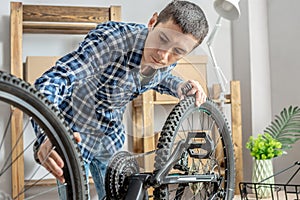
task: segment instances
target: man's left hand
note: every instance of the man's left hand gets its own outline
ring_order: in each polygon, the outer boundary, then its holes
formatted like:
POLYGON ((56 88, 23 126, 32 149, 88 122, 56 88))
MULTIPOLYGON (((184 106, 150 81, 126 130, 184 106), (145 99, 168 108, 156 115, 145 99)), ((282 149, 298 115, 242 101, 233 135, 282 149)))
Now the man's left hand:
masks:
POLYGON ((179 85, 178 92, 179 98, 182 100, 184 98, 184 94, 182 94, 182 88, 187 84, 188 84, 192 87, 191 88, 186 95, 188 96, 191 95, 195 95, 195 103, 197 107, 199 106, 206 101, 207 96, 204 91, 204 90, 198 81, 192 80, 190 80, 186 82, 179 85))

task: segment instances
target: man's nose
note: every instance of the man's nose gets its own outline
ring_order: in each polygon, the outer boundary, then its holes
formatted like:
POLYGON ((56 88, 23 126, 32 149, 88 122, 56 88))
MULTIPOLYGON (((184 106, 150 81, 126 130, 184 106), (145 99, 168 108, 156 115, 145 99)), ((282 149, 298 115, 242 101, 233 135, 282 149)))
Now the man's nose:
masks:
POLYGON ((159 49, 158 52, 159 57, 160 55, 160 60, 164 62, 163 64, 167 63, 169 55, 170 55, 170 51, 167 49, 159 49))

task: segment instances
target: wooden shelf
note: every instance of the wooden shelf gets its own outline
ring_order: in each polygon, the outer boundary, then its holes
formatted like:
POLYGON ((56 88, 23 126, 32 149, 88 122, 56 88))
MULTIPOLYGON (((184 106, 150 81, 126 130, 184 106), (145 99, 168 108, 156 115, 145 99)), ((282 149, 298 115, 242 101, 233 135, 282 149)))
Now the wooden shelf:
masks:
POLYGON ((111 20, 115 20, 119 21, 121 17, 120 15, 121 11, 121 6, 101 7, 89 7, 67 6, 59 6, 37 5, 23 5, 22 10, 23 8, 23 33, 39 33, 80 34, 85 34, 99 23, 104 22, 111 20))

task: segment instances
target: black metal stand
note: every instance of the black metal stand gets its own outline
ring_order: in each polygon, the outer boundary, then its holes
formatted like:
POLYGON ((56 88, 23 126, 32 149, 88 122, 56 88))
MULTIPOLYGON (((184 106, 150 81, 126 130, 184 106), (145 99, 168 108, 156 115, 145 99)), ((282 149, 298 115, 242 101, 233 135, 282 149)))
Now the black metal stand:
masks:
POLYGON ((290 184, 293 179, 300 170, 300 162, 298 161, 294 163, 294 164, 287 168, 257 183, 249 182, 240 182, 239 185, 241 200, 252 200, 256 199, 256 200, 260 199, 257 192, 259 189, 264 188, 270 189, 271 193, 271 199, 274 200, 300 200, 300 185, 294 184, 290 184), (299 166, 298 168, 285 184, 272 184, 262 183, 266 180, 272 177, 274 177, 285 172, 298 165, 299 166), (279 196, 279 192, 283 191, 284 195, 279 196))

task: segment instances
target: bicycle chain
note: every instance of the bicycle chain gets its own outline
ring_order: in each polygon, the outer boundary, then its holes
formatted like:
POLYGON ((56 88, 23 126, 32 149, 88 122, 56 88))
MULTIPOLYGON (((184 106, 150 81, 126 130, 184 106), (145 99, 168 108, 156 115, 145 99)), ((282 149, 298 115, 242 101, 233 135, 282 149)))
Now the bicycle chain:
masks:
POLYGON ((138 174, 139 172, 139 166, 137 160, 138 158, 155 153, 157 151, 155 150, 147 152, 133 155, 130 153, 126 151, 121 151, 115 154, 110 161, 108 165, 105 178, 106 192, 106 199, 111 199, 109 200, 117 199, 115 200, 123 199, 124 195, 126 192, 128 188, 128 181, 127 177, 131 176, 133 174, 138 174))

